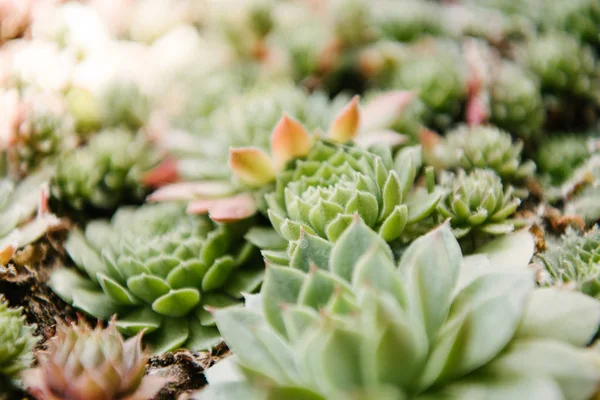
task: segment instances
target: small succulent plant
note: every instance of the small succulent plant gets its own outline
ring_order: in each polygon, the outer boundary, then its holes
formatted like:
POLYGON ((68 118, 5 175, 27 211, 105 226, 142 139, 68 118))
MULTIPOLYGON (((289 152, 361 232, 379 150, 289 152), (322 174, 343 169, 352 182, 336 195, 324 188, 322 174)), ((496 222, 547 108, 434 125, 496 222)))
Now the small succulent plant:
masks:
POLYGON ((591 154, 594 146, 586 136, 582 134, 566 134, 564 135, 548 137, 539 145, 536 156, 536 164, 540 171, 550 176, 553 184, 560 184, 572 176, 575 170, 586 161, 591 154))
POLYGON ((544 253, 539 254, 537 258, 545 269, 540 275, 538 279, 543 286, 565 286, 573 288, 595 298, 600 299, 600 230, 596 227, 583 235, 571 229, 561 237, 560 241, 552 243, 544 253))
POLYGON ((522 56, 524 64, 534 73, 538 76, 541 82, 542 90, 558 96, 573 96, 598 100, 598 84, 596 80, 596 63, 592 48, 582 44, 575 38, 563 33, 546 33, 529 42, 522 56))
POLYGON ((305 159, 296 161, 294 167, 278 175, 274 192, 265 196, 272 225, 286 240, 297 240, 302 230, 335 242, 353 220, 353 215, 358 214, 367 225, 378 231, 387 242, 400 238, 406 227, 430 216, 441 198, 442 192, 432 189, 430 194, 423 188, 413 190, 414 180, 421 167, 421 150, 419 146, 402 149, 394 161, 388 148, 384 148, 378 153, 318 141, 305 159))
POLYGON ((600 205, 597 200, 600 193, 600 154, 593 154, 581 167, 576 169, 572 176, 566 183, 562 185, 561 194, 567 200, 565 206, 565 213, 580 216, 589 225, 593 225, 600 220, 600 205))
POLYGON ((505 181, 517 181, 532 175, 535 171, 535 164, 531 161, 523 161, 521 155, 524 144, 520 141, 514 142, 510 134, 492 126, 461 126, 448 132, 443 139, 439 138, 432 133, 426 131, 422 132, 425 157, 428 162, 436 166, 447 169, 459 167, 469 172, 475 169, 491 169, 505 181))
POLYGON ((490 122, 507 131, 525 140, 534 139, 540 135, 545 119, 545 112, 539 85, 535 78, 521 67, 513 63, 504 62, 494 70, 489 89, 490 116, 490 122))
POLYGON ((57 163, 56 172, 52 185, 52 192, 60 200, 69 206, 77 210, 84 210, 90 208, 112 210, 122 203, 141 201, 147 191, 141 181, 143 173, 155 165, 159 160, 158 155, 147 140, 140 134, 135 135, 127 131, 118 129, 109 131, 103 131, 92 138, 86 146, 76 149, 62 157, 57 163))
POLYGON ((90 222, 83 231, 76 229, 71 232, 64 247, 84 276, 69 269, 59 269, 51 276, 50 285, 57 294, 75 307, 99 319, 107 320, 114 314, 119 314, 115 325, 128 336, 146 330, 148 340, 155 352, 163 352, 185 347, 197 350, 209 348, 218 342, 219 336, 212 319, 205 307, 218 307, 242 301, 242 293, 250 293, 261 284, 264 265, 257 248, 242 239, 252 221, 247 220, 236 224, 216 224, 205 216, 188 216, 181 205, 170 203, 131 208, 120 208, 110 222, 102 220, 90 222))
POLYGON ((310 269, 302 270, 286 267, 269 266, 258 306, 232 307, 215 312, 217 323, 240 368, 241 379, 211 384, 194 399, 236 399, 243 393, 249 398, 324 399, 436 399, 482 397, 491 398, 558 398, 584 400, 595 394, 600 379, 600 355, 593 349, 586 349, 600 322, 599 301, 579 293, 554 289, 535 289, 534 270, 526 268, 528 257, 509 267, 491 264, 497 258, 483 254, 464 258, 447 224, 412 242, 396 267, 389 248, 376 233, 357 219, 339 239, 324 262, 316 261, 310 269), (569 325, 577 320, 577 330, 569 325))
POLYGON ((513 189, 510 185, 505 189, 499 176, 491 170, 476 169, 468 174, 461 169, 456 176, 447 177, 449 191, 443 200, 438 205, 437 209, 442 218, 449 218, 454 233, 457 238, 461 238, 474 231, 495 235, 505 234, 514 230, 516 222, 508 219, 516 210, 521 202, 513 193, 513 189))
POLYGON ((377 6, 373 9, 374 17, 374 24, 381 32, 383 37, 398 41, 407 42, 415 40, 424 36, 435 35, 440 35, 443 31, 443 24, 440 12, 439 5, 433 3, 410 0, 395 1, 383 0, 377 2, 377 6))
POLYGON ((153 397, 169 379, 157 376, 144 376, 148 355, 141 347, 142 332, 125 341, 116 328, 113 319, 105 330, 100 326, 93 329, 83 322, 69 325, 59 323, 56 335, 47 342, 47 349, 38 353, 38 367, 24 372, 23 379, 30 393, 38 400, 146 400, 153 397))
POLYGON ((21 309, 10 308, 3 296, 0 296, 0 391, 4 389, 3 385, 7 384, 6 380, 16 379, 21 371, 29 367, 33 360, 33 355, 32 351, 38 339, 34 336, 32 327, 27 325, 21 309))
POLYGON ((409 57, 400 64, 394 83, 395 87, 407 90, 413 90, 417 92, 420 98, 427 106, 428 112, 425 118, 425 124, 434 128, 444 129, 448 127, 460 111, 467 96, 467 90, 465 66, 457 49, 450 43, 432 43, 426 42, 419 48, 415 49, 409 57))

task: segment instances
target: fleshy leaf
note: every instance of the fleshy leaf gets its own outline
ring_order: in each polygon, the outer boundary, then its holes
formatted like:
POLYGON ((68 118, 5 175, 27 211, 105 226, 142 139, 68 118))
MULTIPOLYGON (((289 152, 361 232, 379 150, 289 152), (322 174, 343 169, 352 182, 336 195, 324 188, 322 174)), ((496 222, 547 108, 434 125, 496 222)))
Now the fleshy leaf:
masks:
POLYGON ((285 327, 282 319, 280 306, 289 303, 295 303, 297 300, 306 275, 292 268, 286 268, 271 266, 266 270, 264 283, 261 292, 263 304, 263 310, 266 320, 271 326, 282 334, 285 334, 285 327))
POLYGON ((242 183, 251 187, 259 187, 271 182, 275 179, 275 170, 271 158, 263 151, 257 148, 230 148, 229 164, 234 174, 242 183))
POLYGON ((152 304, 152 309, 160 314, 173 317, 180 317, 185 315, 191 311, 200 301, 200 294, 198 290, 187 288, 189 289, 183 289, 173 290, 155 300, 152 304))
POLYGON ((280 168, 284 167, 286 163, 295 158, 306 156, 310 150, 311 144, 308 132, 299 122, 284 113, 284 114, 275 127, 271 137, 271 152, 274 158, 276 165, 280 168))
POLYGON ((354 96, 349 104, 341 111, 333 122, 328 131, 327 137, 333 141, 340 143, 346 143, 354 139, 358 133, 360 121, 360 114, 358 102, 359 102, 359 96, 354 96))

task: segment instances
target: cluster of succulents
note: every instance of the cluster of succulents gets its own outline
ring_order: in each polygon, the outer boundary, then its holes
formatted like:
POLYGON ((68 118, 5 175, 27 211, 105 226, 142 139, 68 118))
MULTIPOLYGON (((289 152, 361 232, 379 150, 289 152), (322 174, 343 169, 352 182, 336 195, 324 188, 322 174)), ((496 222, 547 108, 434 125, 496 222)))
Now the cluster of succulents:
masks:
POLYGON ((29 394, 39 400, 146 400, 168 383, 169 364, 185 362, 159 398, 173 398, 207 383, 209 388, 187 397, 269 399, 537 398, 586 400, 600 396, 600 360, 595 342, 600 324, 600 118, 600 4, 595 0, 370 0, 299 1, 295 0, 68 0, 52 1, 18 0, 0 6, 0 297, 0 398, 29 394), (34 328, 42 341, 34 368, 34 328), (224 355, 226 345, 234 355, 207 368, 224 355), (182 349, 190 351, 172 357, 165 354, 182 349))
POLYGON ((408 397, 417 399, 464 398, 475 393, 496 398, 540 396, 550 398, 587 399, 595 393, 600 373, 598 351, 585 348, 596 332, 600 321, 600 310, 598 301, 580 293, 535 287, 534 271, 517 262, 510 268, 493 265, 485 255, 469 260, 462 258, 460 248, 446 224, 412 242, 397 265, 387 244, 358 219, 334 245, 326 263, 315 264, 308 272, 288 267, 269 267, 261 294, 259 307, 235 307, 215 312, 217 324, 234 353, 243 377, 212 385, 198 394, 197 399, 237 399, 241 390, 258 398, 306 398, 315 399, 374 398, 395 399, 408 397), (578 321, 576 331, 564 326, 574 319, 578 321))

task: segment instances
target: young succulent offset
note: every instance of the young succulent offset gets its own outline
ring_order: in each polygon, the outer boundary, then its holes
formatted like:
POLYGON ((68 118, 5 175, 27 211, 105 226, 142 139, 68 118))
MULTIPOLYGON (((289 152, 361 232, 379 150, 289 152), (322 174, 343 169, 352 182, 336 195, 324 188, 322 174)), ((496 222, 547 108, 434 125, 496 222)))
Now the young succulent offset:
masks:
POLYGON ((9 380, 18 378, 18 374, 23 370, 29 367, 33 360, 33 355, 32 350, 38 340, 32 333, 33 329, 26 324, 25 317, 20 309, 9 308, 7 301, 0 295, 0 394, 9 380))
POLYGON ((535 171, 535 164, 531 161, 522 161, 521 153, 524 145, 520 140, 514 142, 510 134, 492 126, 461 126, 447 133, 443 139, 428 131, 422 131, 422 140, 426 162, 443 169, 460 167, 469 172, 475 169, 489 169, 494 171, 505 181, 517 181, 532 175, 535 171))
POLYGON ((147 140, 141 135, 122 130, 102 131, 93 137, 86 146, 76 149, 63 157, 57 162, 56 173, 52 185, 53 194, 66 204, 77 210, 92 208, 107 210, 113 210, 120 204, 141 200, 147 191, 141 181, 142 174, 158 162, 158 155, 147 140))
POLYGON ((520 204, 520 200, 514 196, 512 186, 504 188, 500 177, 491 170, 476 169, 468 174, 461 169, 456 176, 448 177, 447 185, 449 190, 445 197, 438 205, 437 209, 442 218, 449 218, 454 233, 457 238, 461 238, 474 231, 495 235, 505 234, 513 231, 515 227, 515 222, 508 219, 516 210, 520 204))
POLYGON ((600 299, 600 230, 596 227, 582 235, 570 229, 562 236, 560 242, 550 245, 547 251, 538 255, 538 259, 545 269, 540 275, 538 279, 543 286, 569 286, 590 296, 600 299))
POLYGON ((56 335, 47 342, 47 350, 38 352, 38 367, 24 372, 23 377, 24 383, 30 393, 38 400, 146 400, 153 397, 169 379, 157 376, 144 376, 148 355, 141 347, 142 333, 125 341, 116 328, 113 319, 105 330, 100 326, 93 329, 83 322, 69 325, 59 323, 56 335))
POLYGON ((272 224, 279 234, 289 241, 298 239, 302 231, 322 237, 335 242, 353 220, 353 215, 357 214, 369 226, 378 231, 384 240, 391 241, 399 238, 407 226, 422 220, 432 213, 443 195, 439 190, 432 190, 429 194, 425 188, 413 189, 414 180, 421 167, 421 150, 419 146, 404 148, 393 161, 390 150, 384 147, 375 152, 317 141, 304 160, 297 160, 292 168, 278 174, 274 191, 265 196, 268 207, 268 214, 272 224))
POLYGON ((207 217, 186 215, 185 208, 174 203, 119 209, 110 221, 94 221, 88 224, 84 232, 77 229, 71 232, 64 247, 84 276, 69 269, 59 269, 51 276, 50 285, 57 294, 75 307, 99 319, 107 320, 114 314, 118 315, 116 326, 124 333, 131 336, 146 329, 148 342, 157 353, 184 347, 196 350, 209 348, 218 342, 219 334, 212 318, 204 308, 215 308, 240 302, 244 293, 250 293, 261 284, 264 264, 258 250, 242 238, 253 221, 246 220, 240 223, 217 225, 207 217))
POLYGON ((600 356, 596 350, 584 348, 593 337, 600 322, 600 302, 576 292, 535 288, 534 271, 525 267, 533 251, 512 266, 491 264, 495 257, 482 254, 463 259, 459 245, 446 224, 413 242, 396 267, 389 246, 358 219, 340 238, 325 259, 304 254, 315 262, 310 269, 302 270, 286 267, 269 267, 260 297, 263 309, 232 307, 215 312, 216 322, 237 359, 243 379, 211 384, 196 395, 196 399, 238 399, 241 393, 250 399, 311 399, 316 400, 379 399, 518 398, 585 400, 594 394, 600 381, 600 356))

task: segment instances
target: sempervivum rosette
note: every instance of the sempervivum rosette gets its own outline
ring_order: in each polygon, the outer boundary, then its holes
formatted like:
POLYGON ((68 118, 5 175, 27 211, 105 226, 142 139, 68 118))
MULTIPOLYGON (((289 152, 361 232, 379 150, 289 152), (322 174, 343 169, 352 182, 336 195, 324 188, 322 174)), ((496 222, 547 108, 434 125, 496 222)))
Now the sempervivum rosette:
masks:
POLYGON ((175 204, 146 205, 140 208, 120 208, 110 221, 94 221, 88 224, 84 231, 73 230, 64 246, 83 275, 68 269, 60 269, 52 275, 51 286, 55 292, 75 307, 99 319, 107 320, 114 314, 118 314, 117 327, 130 336, 144 329, 148 332, 147 338, 156 352, 172 350, 181 347, 204 349, 217 343, 219 334, 210 315, 204 307, 217 307, 241 301, 242 293, 252 292, 260 285, 264 266, 259 252, 243 239, 251 221, 218 225, 206 217, 186 215, 184 208, 175 204))
POLYGON ((29 367, 33 360, 33 355, 32 350, 37 341, 32 333, 33 329, 26 324, 24 316, 21 309, 17 309, 9 308, 7 301, 0 295, 0 393, 8 388, 4 387, 10 379, 16 378, 21 371, 29 367))
POLYGON ((441 216, 445 218, 450 218, 450 223, 457 238, 462 238, 473 231, 477 231, 493 235, 505 234, 514 230, 516 221, 508 220, 522 202, 514 194, 513 188, 509 186, 504 190, 500 177, 491 170, 477 169, 468 174, 461 169, 455 177, 449 178, 447 184, 450 189, 444 200, 440 202, 437 209, 441 216))
POLYGON ((63 203, 77 210, 93 209, 108 210, 114 210, 119 204, 140 201, 147 191, 141 180, 143 172, 154 166, 158 161, 158 155, 144 136, 140 134, 135 135, 127 131, 118 129, 100 132, 93 137, 86 146, 78 148, 62 157, 57 164, 56 173, 52 186, 53 194, 63 203))
POLYGON ((24 382, 31 394, 38 400, 146 400, 154 396, 163 385, 167 382, 168 378, 156 376, 144 376, 148 354, 142 350, 141 341, 142 337, 141 333, 125 341, 115 327, 114 320, 105 330, 100 326, 93 330, 84 323, 69 326, 61 324, 57 328, 57 335, 47 342, 47 350, 38 354, 39 367, 24 372, 24 382))
POLYGON ((600 230, 596 227, 585 234, 579 234, 573 230, 569 229, 559 242, 553 242, 546 252, 539 254, 538 259, 545 268, 545 272, 540 275, 540 283, 544 285, 561 286, 569 286, 595 298, 600 299, 600 230))
POLYGON ((198 394, 196 399, 239 399, 242 393, 247 398, 334 400, 349 399, 406 399, 431 400, 455 398, 529 398, 585 400, 594 394, 600 381, 600 356, 596 350, 584 348, 593 337, 600 321, 600 302, 576 292, 535 288, 534 270, 525 268, 533 251, 519 252, 520 244, 492 253, 463 258, 459 246, 446 224, 412 243, 398 264, 394 262, 390 249, 380 237, 358 220, 340 238, 324 261, 306 270, 273 266, 268 268, 259 304, 263 307, 233 307, 215 312, 217 323, 240 368, 241 376, 212 384, 198 394), (509 253, 514 263, 511 267, 494 263, 509 253), (576 320, 578 329, 568 326, 576 320))
POLYGON ((441 138, 429 131, 423 130, 421 134, 422 143, 425 148, 426 161, 441 168, 462 168, 467 171, 471 171, 475 169, 490 169, 494 171, 503 179, 507 181, 517 181, 532 175, 535 170, 535 164, 531 161, 523 161, 521 155, 523 147, 523 142, 519 140, 514 142, 510 134, 492 126, 461 126, 447 133, 445 137, 441 138))
POLYGON ((274 227, 287 240, 297 240, 302 230, 335 241, 351 223, 354 214, 358 214, 367 225, 378 231, 387 242, 400 238, 406 227, 428 217, 434 210, 441 197, 441 192, 433 190, 429 194, 425 188, 413 189, 414 180, 421 166, 421 150, 419 146, 402 149, 394 161, 389 149, 384 147, 375 152, 318 141, 304 159, 295 161, 294 166, 277 175, 275 191, 265 196, 269 210, 269 216, 274 227))

